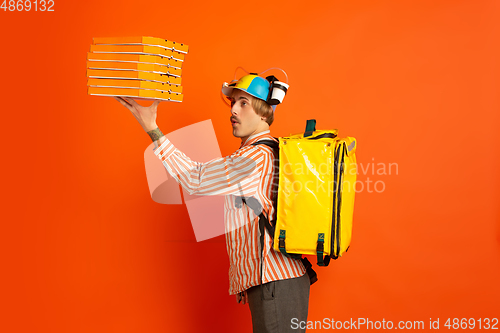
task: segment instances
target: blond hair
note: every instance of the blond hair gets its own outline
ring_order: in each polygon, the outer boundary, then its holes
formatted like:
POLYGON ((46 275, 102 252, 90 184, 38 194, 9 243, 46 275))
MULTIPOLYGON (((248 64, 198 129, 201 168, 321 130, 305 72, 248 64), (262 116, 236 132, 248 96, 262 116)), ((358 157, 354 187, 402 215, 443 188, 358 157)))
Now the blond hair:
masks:
POLYGON ((266 102, 258 98, 256 98, 252 96, 251 101, 251 105, 254 110, 256 114, 262 117, 266 117, 266 121, 270 127, 274 120, 274 113, 272 107, 266 102))

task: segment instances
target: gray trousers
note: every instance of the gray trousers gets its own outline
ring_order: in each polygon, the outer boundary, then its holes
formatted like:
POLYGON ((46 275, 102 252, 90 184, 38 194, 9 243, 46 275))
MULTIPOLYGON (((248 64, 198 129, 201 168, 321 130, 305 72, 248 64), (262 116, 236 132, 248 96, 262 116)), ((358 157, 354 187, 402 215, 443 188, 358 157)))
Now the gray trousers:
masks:
POLYGON ((295 323, 303 321, 307 321, 310 285, 309 278, 307 273, 301 277, 275 281, 263 284, 263 294, 262 296, 261 285, 252 287, 247 290, 248 302, 252 317, 253 333, 268 333, 305 332, 305 329, 291 329, 297 327, 295 323))

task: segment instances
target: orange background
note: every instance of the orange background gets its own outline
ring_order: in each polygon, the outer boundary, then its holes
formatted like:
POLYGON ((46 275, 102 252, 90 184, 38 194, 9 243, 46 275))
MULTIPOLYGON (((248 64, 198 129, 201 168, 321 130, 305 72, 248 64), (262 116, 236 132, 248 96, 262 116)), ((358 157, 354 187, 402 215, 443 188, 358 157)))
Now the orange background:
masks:
POLYGON ((219 97, 221 83, 232 79, 237 65, 256 72, 276 65, 288 71, 291 87, 283 105, 278 107, 271 134, 280 136, 303 131, 306 119, 316 118, 320 129, 339 128, 340 135, 358 138, 358 162, 366 168, 374 162, 376 171, 358 175, 359 181, 385 182, 383 193, 363 191, 356 195, 353 240, 348 254, 327 268, 317 268, 319 282, 311 287, 309 320, 364 318, 375 320, 409 321, 440 318, 442 330, 446 318, 500 318, 499 115, 500 1, 329 1, 319 2, 273 1, 71 1, 55 0, 55 12, 0 12, 2 51, 1 61, 3 182, 1 331, 14 332, 252 332, 248 306, 236 304, 234 296, 228 296, 228 260, 223 236, 196 244, 185 206, 160 205, 150 200, 142 154, 151 141, 127 109, 111 98, 86 95, 86 55, 94 37, 151 36, 170 39, 190 45, 183 73, 184 103, 160 103, 158 123, 164 133, 211 118, 224 156, 239 148, 239 140, 232 137, 228 110, 219 97), (398 174, 379 175, 377 163, 398 164, 398 174))

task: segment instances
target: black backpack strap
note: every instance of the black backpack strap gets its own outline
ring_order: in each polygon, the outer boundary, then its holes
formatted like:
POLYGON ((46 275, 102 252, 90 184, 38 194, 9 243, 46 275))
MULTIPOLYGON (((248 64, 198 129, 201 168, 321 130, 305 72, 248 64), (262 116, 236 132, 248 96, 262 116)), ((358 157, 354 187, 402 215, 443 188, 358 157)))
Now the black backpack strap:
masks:
POLYGON ((326 255, 323 259, 324 249, 324 233, 319 233, 318 235, 317 250, 316 248, 317 254, 317 262, 318 266, 328 266, 330 262, 330 256, 326 255))
POLYGON ((318 280, 316 272, 312 269, 312 265, 309 260, 305 257, 303 258, 301 258, 301 260, 303 264, 306 269, 306 273, 308 274, 310 281, 311 286, 313 284, 318 280))
POLYGON ((273 140, 267 139, 263 139, 265 140, 260 140, 251 144, 253 146, 261 145, 262 144, 267 146, 275 150, 279 149, 279 143, 273 140))
MULTIPOLYGON (((262 211, 259 215, 259 224, 262 224, 268 231, 272 238, 274 238, 275 230, 276 217, 277 207, 277 202, 276 198, 273 198, 272 201, 274 209, 274 217, 266 217, 262 211)), ((279 143, 273 140, 268 139, 264 139, 250 144, 253 146, 261 145, 265 145, 273 149, 278 156, 279 156, 278 152, 279 148, 279 143)), ((277 140, 279 138, 274 138, 277 140)))
MULTIPOLYGON (((263 254, 264 242, 265 228, 273 240, 274 239, 275 225, 276 219, 271 219, 265 216, 263 211, 263 209, 259 215, 259 221, 260 243, 261 250, 260 257, 261 265, 260 269, 261 299, 264 300, 263 287, 263 254)), ((276 154, 279 149, 279 143, 273 140, 265 139, 252 143, 252 146, 256 146, 262 144, 267 146, 273 149, 276 154)), ((273 205, 275 209, 274 211, 276 214, 276 209, 275 200, 273 200, 273 205)), ((274 139, 278 140, 277 138, 274 139)))

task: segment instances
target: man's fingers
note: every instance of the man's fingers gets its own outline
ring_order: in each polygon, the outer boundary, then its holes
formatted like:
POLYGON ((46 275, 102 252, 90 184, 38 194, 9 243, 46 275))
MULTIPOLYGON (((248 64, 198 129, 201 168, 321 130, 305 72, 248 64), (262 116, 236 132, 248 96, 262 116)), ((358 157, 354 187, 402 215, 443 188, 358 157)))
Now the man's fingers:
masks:
POLYGON ((248 303, 248 299, 246 291, 244 291, 237 294, 236 295, 237 303, 241 303, 244 304, 248 303))
MULTIPOLYGON (((134 112, 137 107, 141 107, 141 105, 131 98, 127 97, 121 97, 115 96, 114 98, 120 102, 120 103, 128 108, 133 112, 134 112)), ((152 103, 151 107, 155 109, 156 110, 161 100, 156 100, 152 103)))
POLYGON ((243 304, 244 304, 248 303, 248 299, 247 292, 246 289, 243 294, 243 304))
POLYGON ((120 97, 114 96, 115 99, 123 105, 128 108, 129 108, 130 104, 126 101, 120 97))
POLYGON ((137 120, 136 110, 133 106, 128 103, 127 101, 120 97, 113 97, 116 99, 130 111, 137 120))
POLYGON ((124 100, 128 102, 131 106, 136 107, 136 106, 140 106, 136 101, 131 98, 127 97, 123 97, 124 100))

